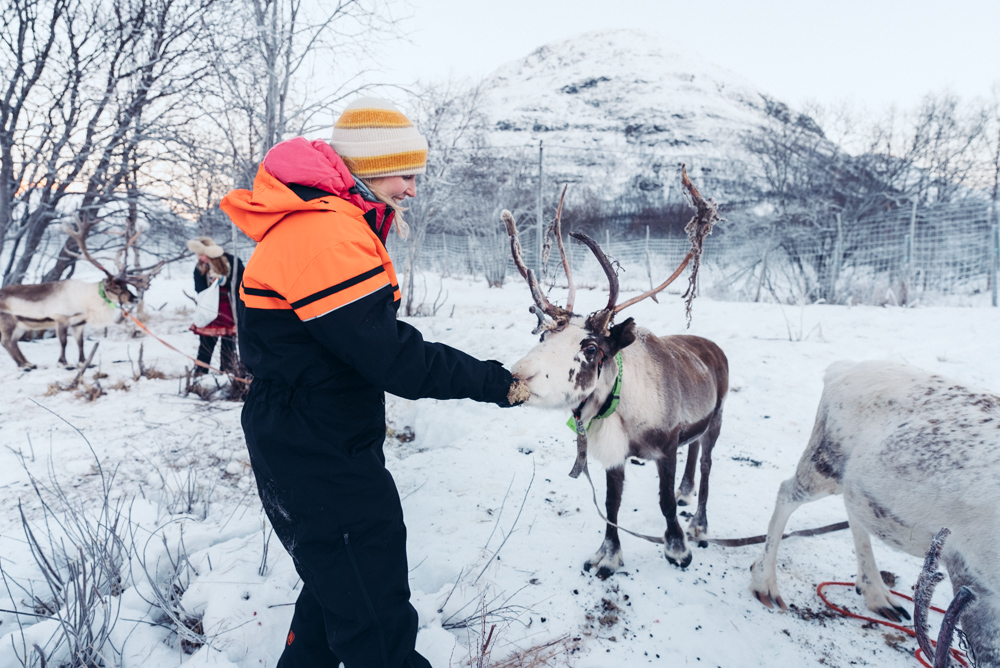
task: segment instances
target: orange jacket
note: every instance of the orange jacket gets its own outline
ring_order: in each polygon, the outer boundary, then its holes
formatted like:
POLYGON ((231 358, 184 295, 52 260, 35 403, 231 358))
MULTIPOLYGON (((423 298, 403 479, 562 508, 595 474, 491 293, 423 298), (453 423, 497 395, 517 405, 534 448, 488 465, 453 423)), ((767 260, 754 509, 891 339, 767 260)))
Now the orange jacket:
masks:
POLYGON ((258 244, 244 271, 238 312, 239 340, 242 359, 258 381, 283 387, 318 389, 335 393, 370 394, 379 411, 383 405, 373 395, 386 391, 408 398, 466 398, 505 405, 511 375, 497 363, 482 362, 444 344, 426 342, 414 327, 395 318, 401 296, 392 263, 378 232, 387 233, 392 218, 379 212, 376 204, 363 201, 337 154, 300 139, 277 145, 284 152, 283 182, 270 173, 266 157, 255 179, 253 191, 237 190, 226 196, 221 205, 230 218, 258 244), (339 193, 327 192, 313 184, 346 188, 339 193), (329 179, 316 177, 329 163, 329 179), (302 173, 295 173, 295 165, 306 165, 302 173))

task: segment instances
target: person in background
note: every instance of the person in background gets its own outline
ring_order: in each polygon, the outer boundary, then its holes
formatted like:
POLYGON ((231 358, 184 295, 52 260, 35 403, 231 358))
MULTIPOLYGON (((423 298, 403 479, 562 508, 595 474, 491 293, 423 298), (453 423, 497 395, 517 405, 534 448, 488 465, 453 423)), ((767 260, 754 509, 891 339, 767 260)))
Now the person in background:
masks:
MULTIPOLYGON (((197 359, 206 364, 210 364, 217 340, 222 338, 220 369, 228 373, 238 373, 238 367, 235 342, 236 329, 231 287, 240 283, 244 268, 242 262, 236 257, 236 276, 231 275, 234 259, 233 255, 226 252, 209 237, 203 236, 187 241, 187 248, 198 257, 198 261, 194 270, 194 284, 196 292, 200 293, 208 288, 211 281, 219 280, 219 303, 218 316, 206 326, 202 327, 191 325, 190 330, 199 335, 199 345, 197 359)), ((205 375, 209 369, 200 365, 195 368, 194 375, 205 375)))
POLYGON ((349 105, 334 125, 332 143, 298 137, 271 147, 258 170, 253 189, 229 192, 220 205, 238 227, 258 242, 239 290, 239 343, 242 360, 254 377, 241 416, 260 499, 279 539, 291 556, 303 582, 278 667, 415 668, 429 668, 429 662, 415 650, 418 619, 410 600, 404 519, 398 491, 384 461, 385 391, 404 398, 471 399, 507 407, 524 401, 523 388, 499 362, 479 360, 447 345, 425 341, 417 328, 396 318, 401 292, 385 243, 392 226, 403 237, 407 229, 401 216, 403 199, 416 196, 416 176, 425 172, 428 143, 404 115, 384 99, 362 98, 349 105))

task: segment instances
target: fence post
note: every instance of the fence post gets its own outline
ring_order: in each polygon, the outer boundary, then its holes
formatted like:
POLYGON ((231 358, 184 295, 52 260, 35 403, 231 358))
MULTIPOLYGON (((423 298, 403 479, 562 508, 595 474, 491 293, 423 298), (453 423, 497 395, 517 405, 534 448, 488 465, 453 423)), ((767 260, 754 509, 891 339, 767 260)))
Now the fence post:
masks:
POLYGON ((538 174, 537 207, 537 245, 536 275, 541 279, 543 269, 542 264, 542 253, 544 232, 543 227, 543 153, 542 142, 540 139, 539 146, 538 174))
POLYGON ((646 226, 645 252, 647 267, 647 272, 650 282, 650 289, 654 288, 651 264, 650 243, 650 230, 649 225, 646 226))
POLYGON ((835 242, 831 272, 831 283, 829 291, 830 297, 830 303, 836 303, 837 295, 837 283, 842 262, 843 246, 843 237, 842 218, 840 212, 836 212, 837 233, 835 242))
POLYGON ((1000 222, 994 222, 991 232, 992 240, 992 295, 992 307, 998 307, 998 278, 1000 278, 1000 222))
POLYGON ((475 255, 474 251, 472 235, 466 235, 467 243, 469 264, 471 271, 473 280, 477 277, 475 255))
POLYGON ((447 242, 447 234, 441 234, 442 240, 443 264, 444 276, 449 276, 450 272, 449 260, 447 242))
MULTIPOLYGON (((573 271, 572 262, 572 248, 570 242, 570 238, 567 233, 563 240, 564 241, 563 246, 566 251, 566 259, 567 265, 569 269, 569 275, 566 280, 569 281, 569 276, 571 276, 573 271)), ((567 288, 569 285, 567 281, 567 288)))
POLYGON ((907 259, 906 275, 907 291, 909 294, 915 275, 915 252, 916 230, 917 202, 915 199, 912 203, 910 226, 910 232, 908 236, 906 255, 907 259))

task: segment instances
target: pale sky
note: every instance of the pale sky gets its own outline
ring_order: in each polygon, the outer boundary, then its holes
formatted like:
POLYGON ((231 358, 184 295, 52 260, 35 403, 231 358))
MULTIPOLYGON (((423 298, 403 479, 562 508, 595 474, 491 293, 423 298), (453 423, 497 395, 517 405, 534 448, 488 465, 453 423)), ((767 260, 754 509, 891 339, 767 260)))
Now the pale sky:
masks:
POLYGON ((876 111, 893 104, 904 110, 913 107, 925 93, 948 89, 968 100, 976 96, 989 96, 992 85, 1000 85, 1000 0, 500 0, 409 0, 413 16, 406 22, 412 44, 395 45, 385 53, 383 77, 402 85, 417 78, 482 77, 503 63, 523 57, 539 46, 596 29, 636 28, 658 33, 671 43, 684 45, 794 107, 813 100, 827 105, 847 101, 876 111))

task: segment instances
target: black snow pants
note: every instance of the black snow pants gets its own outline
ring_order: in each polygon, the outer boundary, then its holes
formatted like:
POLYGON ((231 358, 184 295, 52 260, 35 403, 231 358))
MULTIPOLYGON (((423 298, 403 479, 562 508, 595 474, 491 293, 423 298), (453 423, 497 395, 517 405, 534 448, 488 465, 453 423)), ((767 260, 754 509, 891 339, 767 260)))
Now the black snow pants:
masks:
POLYGON ((347 395, 302 388, 282 387, 255 380, 244 405, 242 422, 261 501, 279 539, 290 554, 303 583, 278 668, 336 668, 341 661, 348 668, 431 668, 429 663, 414 648, 418 624, 417 613, 411 605, 405 544, 406 534, 400 500, 393 479, 385 467, 382 446, 385 437, 384 394, 373 389, 347 395))
MULTIPOLYGON (((213 337, 209 336, 199 335, 199 346, 197 356, 198 360, 207 364, 211 364, 212 357, 216 344, 218 338, 222 338, 221 351, 220 367, 222 371, 235 373, 237 369, 235 352, 236 348, 234 337, 213 337)), ((199 366, 195 370, 195 375, 201 375, 207 373, 207 368, 199 366)))

